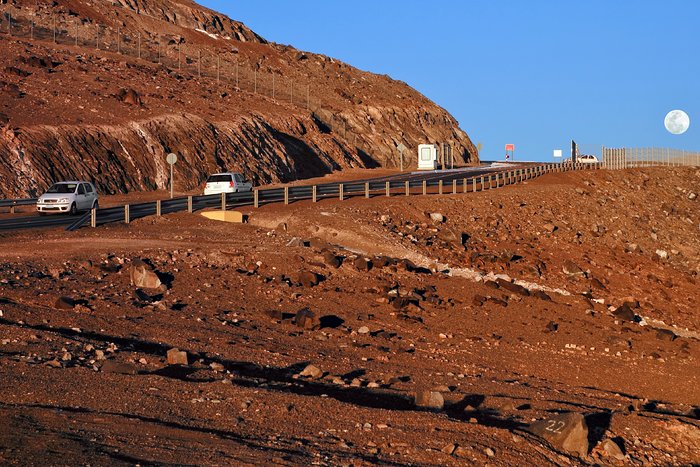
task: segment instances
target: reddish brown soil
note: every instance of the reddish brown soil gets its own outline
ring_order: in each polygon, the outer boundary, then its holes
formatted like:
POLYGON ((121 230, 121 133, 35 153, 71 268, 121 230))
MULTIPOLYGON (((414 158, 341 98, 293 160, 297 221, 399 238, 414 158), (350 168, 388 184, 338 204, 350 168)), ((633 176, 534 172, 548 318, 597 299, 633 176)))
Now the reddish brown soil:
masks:
POLYGON ((696 169, 647 169, 624 172, 599 171, 549 175, 521 185, 468 195, 357 198, 248 209, 249 224, 220 224, 196 215, 179 214, 68 234, 59 230, 2 234, 0 253, 0 415, 0 461, 5 464, 177 464, 470 465, 616 464, 598 443, 614 438, 634 466, 700 463, 700 350, 697 282, 700 269, 699 201, 688 199, 700 180, 696 169), (575 456, 527 432, 527 425, 556 411, 585 414, 589 430, 589 453, 575 456), (149 305, 129 282, 130 261, 148 259, 168 284, 149 305), (413 405, 413 393, 430 387, 444 395, 445 410, 423 411, 413 405), (531 289, 527 297, 502 280, 500 287, 485 281, 489 273, 510 276, 531 289), (320 329, 302 329, 291 318, 305 308, 320 318, 320 329), (189 366, 167 366, 166 351, 174 346, 189 353, 189 366), (421 270, 404 263, 383 266, 376 255, 411 259, 421 270), (354 254, 374 259, 370 272, 355 268, 354 254), (324 373, 318 380, 298 375, 310 362, 324 373), (79 301, 73 310, 55 308, 61 295, 79 301), (309 271, 323 278, 317 286, 299 286, 309 271), (345 259, 339 269, 327 264, 329 251, 345 259), (432 222, 425 213, 441 212, 447 222, 432 222), (114 373, 113 362, 124 363, 127 374, 114 373), (630 310, 633 319, 612 312, 630 310), (543 287, 551 300, 534 293, 543 287), (583 271, 571 273, 574 263, 583 271))

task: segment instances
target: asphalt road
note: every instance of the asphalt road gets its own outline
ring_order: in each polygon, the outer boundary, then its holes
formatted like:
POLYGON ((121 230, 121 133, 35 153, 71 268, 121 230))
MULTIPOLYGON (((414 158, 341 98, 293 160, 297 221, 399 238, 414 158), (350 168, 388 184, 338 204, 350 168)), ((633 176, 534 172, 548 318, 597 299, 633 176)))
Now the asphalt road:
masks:
MULTIPOLYGON (((343 191, 344 197, 364 195, 367 182, 373 196, 385 191, 387 181, 392 191, 404 189, 407 181, 411 189, 421 188, 425 181, 428 188, 436 187, 442 179, 445 192, 451 192, 453 180, 457 180, 459 185, 466 178, 488 176, 487 181, 493 178, 495 173, 514 167, 492 166, 481 166, 461 169, 420 172, 410 172, 384 177, 320 184, 316 185, 318 199, 339 197, 339 184, 343 182, 343 191)), ((72 216, 68 215, 28 216, 15 217, 0 220, 0 231, 55 227, 65 227, 69 229, 76 229, 90 224, 90 212, 72 216)), ((96 220, 98 225, 115 222, 123 221, 125 217, 125 205, 106 208, 99 208, 96 220)), ((131 220, 156 214, 156 201, 129 205, 129 214, 131 220)), ((259 205, 284 201, 284 187, 258 190, 259 205)), ((252 192, 232 193, 227 195, 227 209, 254 204, 254 197, 252 192)), ((221 198, 218 194, 207 196, 193 196, 193 211, 221 206, 221 198)), ((188 199, 184 198, 161 200, 161 214, 165 214, 187 210, 188 199)), ((288 198, 289 202, 312 198, 312 185, 288 187, 288 198)))

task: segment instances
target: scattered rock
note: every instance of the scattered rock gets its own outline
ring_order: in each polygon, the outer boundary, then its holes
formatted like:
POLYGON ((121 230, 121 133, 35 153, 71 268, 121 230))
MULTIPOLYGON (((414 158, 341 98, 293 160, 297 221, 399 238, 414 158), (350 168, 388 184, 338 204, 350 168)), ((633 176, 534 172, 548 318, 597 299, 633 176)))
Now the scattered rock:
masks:
POLYGON ((661 259, 663 260, 668 259, 669 256, 667 251, 659 249, 656 250, 656 255, 661 259))
POLYGON ((697 194, 693 192, 690 192, 688 196, 689 201, 690 200, 693 200, 697 199, 697 194))
POLYGON ((629 303, 625 302, 624 304, 617 308, 612 313, 615 317, 625 321, 630 321, 632 322, 636 320, 636 315, 632 309, 629 303))
POLYGON ((555 332, 557 331, 559 326, 556 322, 552 321, 551 321, 547 324, 546 329, 546 331, 549 332, 555 332))
POLYGON ((427 390, 416 392, 415 399, 415 405, 418 407, 427 408, 437 410, 442 410, 444 406, 444 399, 441 393, 436 391, 427 390))
POLYGON ((552 301, 551 297, 545 292, 541 290, 537 290, 533 292, 533 296, 542 300, 547 301, 552 301))
POLYGON ((312 330, 318 327, 319 323, 316 317, 315 313, 308 309, 303 309, 296 313, 294 320, 294 324, 297 326, 307 330, 312 330))
POLYGON ((530 296, 530 293, 528 289, 524 287, 513 282, 507 281, 498 277, 497 281, 496 281, 500 288, 504 289, 516 294, 524 296, 530 296))
POLYGON ((588 428, 584 416, 577 413, 563 413, 538 421, 534 422, 526 429, 531 433, 547 441, 556 448, 571 453, 575 453, 584 458, 588 453, 588 428))
POLYGON ((167 351, 167 361, 169 365, 188 365, 188 357, 187 352, 178 350, 180 349, 174 348, 167 351))
POLYGON ((620 446, 613 440, 608 438, 602 441, 598 446, 598 450, 608 457, 611 457, 618 460, 625 460, 625 455, 620 446))
POLYGON ((452 455, 457 448, 457 445, 452 443, 448 444, 441 449, 441 453, 442 452, 448 455, 452 455))
POLYGON ((330 251, 325 251, 323 255, 324 261, 325 264, 332 267, 337 269, 338 268, 342 265, 342 261, 340 257, 330 251))
POLYGON ((159 288, 161 285, 161 281, 157 274, 152 269, 150 266, 140 259, 137 259, 131 262, 130 271, 131 284, 138 288, 153 289, 159 288))
POLYGON ((430 219, 434 222, 437 223, 441 223, 445 222, 446 219, 445 219, 444 215, 438 212, 434 212, 429 214, 430 219))
POLYGON ((309 363, 299 375, 303 377, 314 379, 320 379, 323 375, 323 371, 314 365, 309 363))
POLYGON ((552 233, 557 230, 558 230, 558 227, 555 225, 551 223, 548 223, 543 226, 543 227, 545 231, 552 233))
POLYGON ((673 341, 677 337, 675 333, 673 331, 665 329, 657 329, 656 334, 656 338, 660 340, 669 341, 673 341))
POLYGON ((134 90, 130 88, 123 88, 117 93, 117 97, 120 101, 130 105, 140 106, 142 105, 142 101, 139 94, 134 90))
POLYGON ((359 271, 363 272, 367 272, 371 270, 373 265, 371 260, 368 259, 363 257, 357 257, 353 262, 353 266, 359 271))
POLYGON ((317 274, 313 272, 309 271, 300 271, 302 272, 295 273, 292 278, 293 282, 303 287, 312 287, 318 285, 320 281, 321 277, 317 274))
POLYGON ((484 449, 484 453, 489 457, 494 457, 495 455, 495 451, 492 449, 488 447, 484 449))
POLYGON ((75 300, 70 297, 65 296, 61 296, 55 301, 54 308, 61 310, 72 310, 75 308, 76 304, 75 300))
POLYGON ((306 247, 307 243, 303 240, 302 239, 297 237, 293 237, 286 245, 288 247, 306 247))
POLYGON ((368 334, 370 331, 368 327, 366 326, 362 326, 356 331, 360 334, 368 334))
POLYGON ((563 265, 562 269, 564 273, 570 276, 577 276, 585 274, 583 270, 576 264, 570 260, 566 260, 563 265))

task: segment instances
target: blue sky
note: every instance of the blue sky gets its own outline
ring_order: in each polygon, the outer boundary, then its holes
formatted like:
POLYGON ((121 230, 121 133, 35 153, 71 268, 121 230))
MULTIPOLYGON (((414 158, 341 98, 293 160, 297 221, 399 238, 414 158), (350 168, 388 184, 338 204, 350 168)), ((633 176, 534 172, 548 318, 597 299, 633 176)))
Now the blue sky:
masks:
POLYGON ((475 143, 483 143, 482 159, 503 158, 505 143, 516 144, 516 160, 551 160, 553 148, 567 149, 573 137, 586 152, 599 152, 601 144, 610 147, 667 147, 700 151, 700 38, 696 27, 700 14, 700 0, 605 0, 570 1, 538 0, 481 1, 357 0, 351 2, 327 0, 245 0, 227 1, 205 0, 200 2, 246 24, 268 40, 335 57, 359 68, 403 80, 450 112, 475 143), (687 111, 692 122, 689 130, 683 135, 670 135, 662 124, 667 112, 677 108, 687 111))

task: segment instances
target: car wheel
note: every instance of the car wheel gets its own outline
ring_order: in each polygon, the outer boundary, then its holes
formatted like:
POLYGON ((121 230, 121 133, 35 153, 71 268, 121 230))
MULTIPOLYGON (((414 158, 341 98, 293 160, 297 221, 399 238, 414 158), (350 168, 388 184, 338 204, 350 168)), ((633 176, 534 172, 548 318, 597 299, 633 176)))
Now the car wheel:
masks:
POLYGON ((72 203, 70 207, 69 214, 73 216, 77 215, 77 207, 75 203, 72 203))

